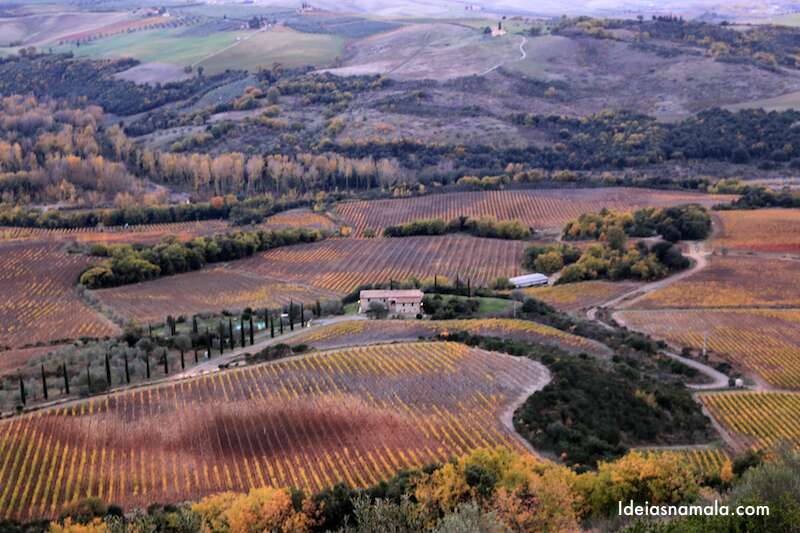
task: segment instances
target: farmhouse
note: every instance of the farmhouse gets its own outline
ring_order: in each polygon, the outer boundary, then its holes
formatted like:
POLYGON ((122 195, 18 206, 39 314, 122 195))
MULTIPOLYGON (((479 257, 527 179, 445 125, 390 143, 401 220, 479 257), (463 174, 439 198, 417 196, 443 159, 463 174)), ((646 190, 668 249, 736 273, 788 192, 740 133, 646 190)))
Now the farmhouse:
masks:
POLYGON ((549 278, 543 274, 537 273, 525 275, 511 278, 508 280, 517 288, 522 288, 549 285, 549 278))
POLYGON ((360 293, 359 306, 359 313, 366 313, 371 303, 377 302, 385 306, 391 316, 401 316, 414 317, 422 312, 422 305, 423 293, 419 290, 362 290, 360 293))

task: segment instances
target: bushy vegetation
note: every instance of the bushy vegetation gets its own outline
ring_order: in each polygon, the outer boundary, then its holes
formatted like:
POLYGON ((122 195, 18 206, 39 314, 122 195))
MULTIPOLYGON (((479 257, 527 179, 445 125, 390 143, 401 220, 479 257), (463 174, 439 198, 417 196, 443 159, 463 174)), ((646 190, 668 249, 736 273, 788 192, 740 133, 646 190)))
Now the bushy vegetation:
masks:
POLYGON ((636 237, 652 237, 658 235, 670 242, 677 242, 681 240, 702 240, 708 237, 711 231, 711 218, 704 207, 694 204, 661 209, 653 208, 644 208, 631 213, 618 213, 604 209, 597 213, 586 213, 567 223, 563 231, 563 239, 570 240, 596 239, 606 241, 620 238, 618 231, 621 229, 625 235, 636 237))
POLYGON ((423 308, 426 314, 430 315, 433 320, 441 320, 471 318, 475 317, 478 313, 481 304, 478 300, 470 298, 461 298, 453 296, 445 297, 439 294, 434 295, 426 295, 423 299, 423 308))
POLYGON ((560 243, 546 246, 536 245, 529 247, 525 250, 523 266, 527 269, 547 274, 561 273, 556 283, 568 283, 588 280, 601 279, 619 280, 630 279, 646 281, 660 279, 672 272, 687 268, 690 263, 677 246, 664 240, 651 245, 639 240, 635 245, 628 245, 625 233, 620 228, 618 232, 608 231, 605 242, 594 244, 582 249, 560 243))
POLYGON ((42 54, 26 52, 19 55, 10 55, 0 59, 0 94, 32 94, 38 97, 59 98, 75 101, 84 100, 100 106, 107 112, 122 115, 131 115, 159 107, 167 103, 186 99, 238 78, 245 77, 243 72, 228 72, 213 76, 197 76, 184 81, 156 85, 144 84, 118 79, 114 75, 137 65, 138 61, 129 58, 112 60, 96 61, 72 59, 71 54, 42 54))
POLYGON ((99 265, 89 268, 80 277, 80 283, 91 289, 103 288, 144 281, 161 276, 166 276, 200 269, 207 263, 235 260, 251 256, 257 252, 299 243, 315 242, 324 238, 323 234, 316 230, 310 230, 303 228, 292 228, 281 230, 264 230, 249 232, 238 232, 210 237, 200 237, 187 242, 178 242, 171 239, 154 246, 120 244, 107 247, 99 244, 91 246, 91 255, 110 258, 99 265))
POLYGON ((386 227, 382 233, 387 237, 402 237, 422 235, 441 235, 451 233, 466 233, 480 237, 514 240, 528 239, 533 235, 531 229, 525 227, 520 221, 499 221, 491 217, 483 217, 476 219, 462 216, 446 222, 442 219, 420 220, 414 221, 404 224, 386 227))
POLYGON ((598 462, 622 456, 633 445, 702 442, 709 438, 711 432, 709 423, 687 389, 676 379, 658 379, 628 357, 615 357, 612 362, 606 363, 586 355, 576 356, 568 355, 559 349, 503 339, 484 337, 456 332, 448 334, 447 338, 487 349, 535 359, 546 365, 552 374, 552 380, 543 390, 532 394, 514 415, 515 427, 534 447, 551 452, 579 472, 594 468, 598 462))
POLYGON ((721 210, 742 209, 754 209, 774 207, 785 208, 800 208, 800 193, 789 189, 774 191, 762 188, 748 188, 741 196, 729 204, 722 204, 715 206, 715 209, 721 210))

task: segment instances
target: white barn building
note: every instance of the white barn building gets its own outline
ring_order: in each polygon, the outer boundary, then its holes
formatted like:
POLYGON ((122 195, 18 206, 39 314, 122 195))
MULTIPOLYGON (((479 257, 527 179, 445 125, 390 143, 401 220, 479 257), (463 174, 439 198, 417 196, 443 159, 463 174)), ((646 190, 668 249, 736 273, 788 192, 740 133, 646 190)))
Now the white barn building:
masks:
POLYGON ((517 288, 524 288, 529 287, 544 286, 549 284, 549 278, 541 273, 536 273, 510 278, 509 281, 517 288))

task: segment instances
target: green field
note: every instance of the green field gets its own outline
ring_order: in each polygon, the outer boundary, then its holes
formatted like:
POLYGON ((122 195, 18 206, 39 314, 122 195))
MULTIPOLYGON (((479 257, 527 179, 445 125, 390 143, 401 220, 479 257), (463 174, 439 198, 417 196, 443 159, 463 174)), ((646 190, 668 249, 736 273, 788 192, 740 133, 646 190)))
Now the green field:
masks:
POLYGON ((195 66, 202 65, 210 75, 229 69, 254 69, 261 65, 270 65, 276 62, 289 66, 314 65, 327 65, 343 51, 344 42, 342 38, 330 35, 297 33, 292 31, 234 31, 218 32, 205 36, 192 36, 180 35, 186 30, 180 28, 123 34, 99 40, 86 45, 61 47, 60 51, 68 50, 81 57, 132 57, 145 63, 150 62, 170 63, 182 66, 190 65, 195 66))
POLYGON ((276 62, 291 67, 309 65, 320 66, 329 64, 344 51, 344 39, 333 35, 301 33, 288 31, 263 31, 248 34, 248 38, 235 45, 207 57, 199 63, 211 74, 223 71, 228 68, 238 68, 252 70, 259 66, 269 66, 276 62))
POLYGON ((247 32, 220 32, 201 37, 181 36, 184 28, 127 33, 99 40, 79 47, 73 46, 59 48, 62 50, 68 49, 79 57, 132 57, 144 62, 159 62, 176 64, 184 66, 193 64, 237 42, 236 38, 243 38, 247 32))

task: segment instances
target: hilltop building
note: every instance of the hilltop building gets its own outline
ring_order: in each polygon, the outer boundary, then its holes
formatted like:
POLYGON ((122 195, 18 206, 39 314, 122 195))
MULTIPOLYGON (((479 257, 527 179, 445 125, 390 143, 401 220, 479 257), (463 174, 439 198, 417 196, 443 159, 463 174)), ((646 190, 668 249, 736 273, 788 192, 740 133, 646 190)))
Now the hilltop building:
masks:
POLYGON ((419 290, 362 290, 360 293, 359 306, 359 313, 366 313, 369 309, 370 303, 377 302, 385 306, 390 316, 413 317, 422 313, 422 306, 423 292, 419 290))

